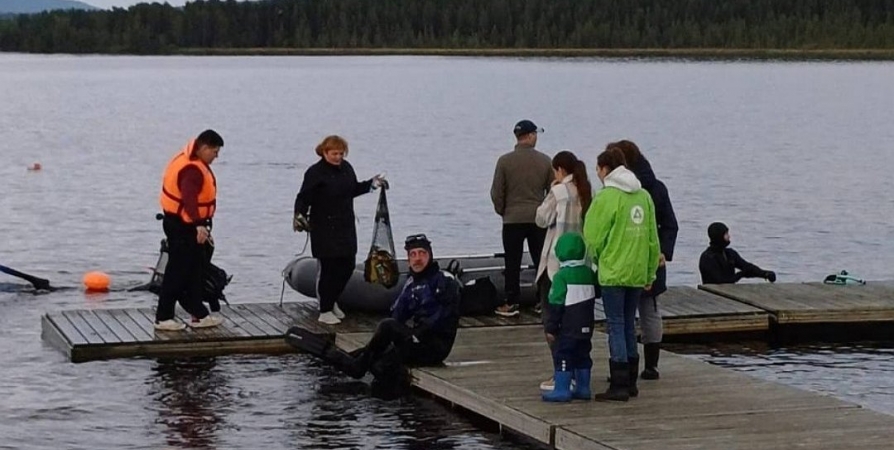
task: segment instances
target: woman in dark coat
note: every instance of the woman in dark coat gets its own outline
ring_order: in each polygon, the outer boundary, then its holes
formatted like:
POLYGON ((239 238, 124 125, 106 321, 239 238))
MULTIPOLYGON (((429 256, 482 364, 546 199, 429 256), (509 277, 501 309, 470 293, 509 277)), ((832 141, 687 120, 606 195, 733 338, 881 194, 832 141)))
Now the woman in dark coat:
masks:
POLYGON ((320 314, 319 321, 331 325, 340 323, 344 315, 336 303, 353 273, 357 249, 357 240, 353 199, 383 185, 388 188, 382 174, 359 183, 352 166, 345 158, 348 153, 348 144, 343 138, 333 135, 325 138, 315 149, 321 160, 308 168, 294 205, 293 230, 310 232, 312 255, 319 261, 320 269, 317 287, 317 296, 320 302, 320 314))

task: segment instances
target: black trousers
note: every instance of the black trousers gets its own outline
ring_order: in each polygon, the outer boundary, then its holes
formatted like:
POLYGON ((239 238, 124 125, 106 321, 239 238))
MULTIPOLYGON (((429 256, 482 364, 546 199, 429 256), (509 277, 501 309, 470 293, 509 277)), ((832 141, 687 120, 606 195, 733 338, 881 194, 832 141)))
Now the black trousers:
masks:
POLYGON ((318 258, 320 265, 320 271, 317 286, 317 294, 320 304, 320 313, 331 312, 333 308, 345 288, 355 268, 355 260, 352 256, 347 258, 318 258))
POLYGON ((168 258, 160 291, 156 315, 156 322, 173 319, 177 301, 191 316, 201 319, 208 315, 208 311, 202 302, 204 272, 208 259, 204 245, 196 243, 196 226, 185 224, 178 216, 166 214, 163 220, 163 227, 168 245, 168 258))
POLYGON ((411 367, 433 365, 443 362, 449 352, 449 347, 445 352, 446 344, 433 337, 416 342, 413 341, 413 330, 391 317, 380 321, 373 336, 365 347, 349 354, 335 348, 329 351, 325 358, 351 377, 358 378, 362 377, 370 370, 376 378, 388 378, 404 370, 407 365, 411 367))
POLYGON ((533 223, 525 223, 523 224, 504 224, 502 230, 502 237, 504 252, 504 262, 505 266, 504 273, 506 304, 518 304, 520 296, 520 268, 524 251, 524 243, 527 242, 533 265, 538 266, 541 253, 544 243, 546 230, 533 223))

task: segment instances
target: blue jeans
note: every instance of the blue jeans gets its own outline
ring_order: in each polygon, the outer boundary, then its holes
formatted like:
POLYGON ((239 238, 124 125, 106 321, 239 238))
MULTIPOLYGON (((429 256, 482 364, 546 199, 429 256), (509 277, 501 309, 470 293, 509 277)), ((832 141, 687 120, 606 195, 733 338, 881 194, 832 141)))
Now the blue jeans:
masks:
POLYGON ((627 363, 629 358, 638 358, 638 353, 635 328, 635 320, 637 305, 643 290, 642 288, 602 286, 602 299, 607 323, 610 357, 611 361, 627 363))

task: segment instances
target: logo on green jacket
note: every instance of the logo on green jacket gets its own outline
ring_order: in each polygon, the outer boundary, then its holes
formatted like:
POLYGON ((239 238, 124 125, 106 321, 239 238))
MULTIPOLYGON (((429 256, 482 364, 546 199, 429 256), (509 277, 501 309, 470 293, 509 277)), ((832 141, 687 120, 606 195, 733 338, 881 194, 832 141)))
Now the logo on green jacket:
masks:
POLYGON ((634 205, 630 211, 630 217, 634 224, 639 225, 643 223, 645 216, 644 209, 638 205, 634 205))

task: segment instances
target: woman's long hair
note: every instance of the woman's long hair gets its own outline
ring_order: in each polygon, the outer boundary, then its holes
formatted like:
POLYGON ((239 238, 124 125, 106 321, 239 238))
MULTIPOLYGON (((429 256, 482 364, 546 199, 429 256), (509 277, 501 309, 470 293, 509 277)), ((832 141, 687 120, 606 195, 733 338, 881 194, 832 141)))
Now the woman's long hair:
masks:
POLYGON ((592 189, 584 162, 580 160, 570 151, 561 151, 554 156, 552 160, 552 166, 555 170, 561 168, 567 173, 573 175, 573 182, 577 189, 580 200, 582 212, 584 218, 592 200, 592 189))

